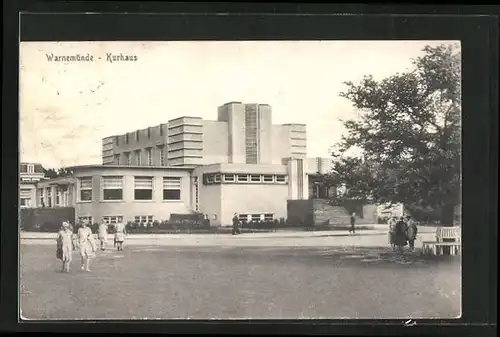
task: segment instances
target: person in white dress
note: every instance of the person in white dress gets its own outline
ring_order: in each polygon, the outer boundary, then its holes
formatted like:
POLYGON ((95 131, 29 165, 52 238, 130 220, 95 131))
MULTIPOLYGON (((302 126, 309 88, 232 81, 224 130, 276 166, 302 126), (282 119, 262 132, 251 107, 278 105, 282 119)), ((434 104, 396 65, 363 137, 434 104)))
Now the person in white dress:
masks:
POLYGON ((73 233, 68 222, 63 222, 60 230, 57 237, 57 258, 62 261, 62 265, 61 272, 70 272, 70 266, 72 259, 72 255, 74 248, 73 233))
POLYGON ((98 236, 100 243, 100 247, 101 251, 105 251, 106 249, 107 240, 108 232, 108 226, 106 223, 102 222, 99 226, 98 232, 98 236))
POLYGON ((90 271, 90 260, 95 256, 96 246, 95 240, 91 230, 87 223, 83 222, 81 227, 78 230, 77 236, 78 242, 81 258, 81 270, 90 271))
POLYGON ((125 232, 125 227, 123 223, 117 223, 115 226, 116 229, 115 236, 114 240, 117 246, 117 250, 119 251, 123 251, 123 245, 125 237, 126 231, 125 232))

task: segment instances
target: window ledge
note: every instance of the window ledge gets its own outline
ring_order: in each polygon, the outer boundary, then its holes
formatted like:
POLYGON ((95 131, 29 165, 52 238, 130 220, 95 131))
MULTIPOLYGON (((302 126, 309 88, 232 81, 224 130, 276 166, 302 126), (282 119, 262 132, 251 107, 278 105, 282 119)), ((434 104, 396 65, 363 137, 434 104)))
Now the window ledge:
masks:
POLYGON ((122 203, 125 201, 123 200, 101 200, 98 202, 109 203, 122 203))
POLYGON ((181 200, 162 200, 162 202, 167 203, 182 203, 185 201, 181 200))
POLYGON ((76 202, 79 203, 91 203, 94 201, 90 200, 86 201, 79 200, 79 201, 76 202))

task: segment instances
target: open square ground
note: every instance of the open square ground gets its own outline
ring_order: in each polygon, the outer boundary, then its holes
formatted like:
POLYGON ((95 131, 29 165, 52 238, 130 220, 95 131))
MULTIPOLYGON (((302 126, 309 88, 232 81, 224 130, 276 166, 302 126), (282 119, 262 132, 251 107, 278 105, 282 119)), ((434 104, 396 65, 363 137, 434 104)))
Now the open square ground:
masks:
MULTIPOLYGON (((348 245, 327 246, 322 238, 316 246, 301 247, 297 246, 200 246, 128 245, 123 252, 109 251, 99 254, 92 262, 90 273, 79 271, 79 256, 75 251, 71 274, 59 272, 60 261, 56 260, 54 247, 47 245, 21 245, 20 301, 23 317, 27 319, 186 319, 227 319, 250 318, 259 319, 310 318, 455 318, 461 315, 461 278, 460 257, 423 258, 418 251, 401 255, 392 251, 389 247, 367 247, 348 245)), ((232 242, 250 239, 237 237, 232 242)))

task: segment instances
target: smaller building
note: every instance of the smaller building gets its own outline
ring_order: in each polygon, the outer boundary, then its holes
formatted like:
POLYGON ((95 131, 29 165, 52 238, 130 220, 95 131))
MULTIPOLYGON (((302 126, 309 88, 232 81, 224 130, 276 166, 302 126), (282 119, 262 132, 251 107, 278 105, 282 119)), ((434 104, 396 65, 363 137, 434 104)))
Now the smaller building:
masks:
POLYGON ((37 183, 45 179, 44 169, 41 164, 35 163, 21 162, 19 171, 20 173, 20 188, 19 193, 20 199, 19 204, 21 208, 34 207, 36 206, 36 195, 37 183))
POLYGON ((36 203, 39 207, 75 207, 75 221, 84 221, 113 223, 122 222, 148 222, 169 220, 171 214, 184 214, 199 212, 208 216, 212 226, 230 225, 234 213, 238 213, 242 221, 261 220, 278 220, 287 217, 287 201, 310 199, 329 192, 320 192, 317 185, 318 175, 329 171, 331 164, 329 159, 319 158, 284 158, 281 164, 263 164, 225 163, 200 166, 151 166, 93 165, 70 167, 73 176, 42 181, 37 184, 36 203))

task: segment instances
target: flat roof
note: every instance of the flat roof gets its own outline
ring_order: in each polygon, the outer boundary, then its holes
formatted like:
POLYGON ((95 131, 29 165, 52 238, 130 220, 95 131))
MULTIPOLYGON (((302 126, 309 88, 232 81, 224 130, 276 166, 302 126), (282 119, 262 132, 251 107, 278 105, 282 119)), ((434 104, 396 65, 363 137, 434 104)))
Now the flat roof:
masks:
POLYGON ((176 121, 184 118, 195 119, 202 119, 202 117, 196 116, 179 116, 181 117, 177 117, 173 119, 170 119, 168 122, 176 121))
POLYGON ((94 165, 83 165, 66 167, 66 169, 72 170, 89 169, 150 169, 148 170, 154 169, 158 170, 161 169, 166 170, 164 169, 179 170, 192 170, 198 166, 194 165, 172 166, 149 166, 127 165, 100 165, 96 164, 94 165))

